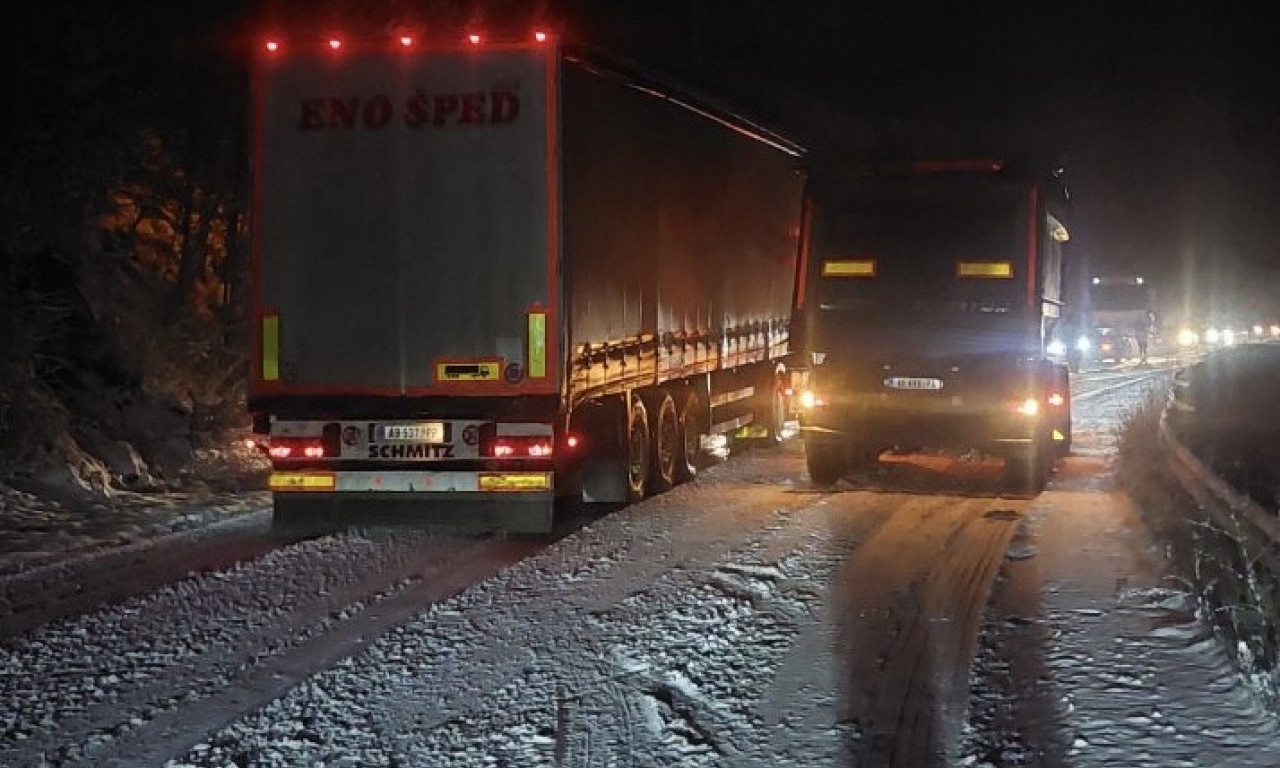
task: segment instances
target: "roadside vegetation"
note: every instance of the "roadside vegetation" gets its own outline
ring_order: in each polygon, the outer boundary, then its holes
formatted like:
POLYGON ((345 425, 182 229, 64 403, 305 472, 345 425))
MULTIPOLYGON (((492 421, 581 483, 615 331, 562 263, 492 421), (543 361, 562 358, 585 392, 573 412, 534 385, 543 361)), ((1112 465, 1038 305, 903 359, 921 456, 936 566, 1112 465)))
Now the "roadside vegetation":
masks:
POLYGON ((1257 542, 1224 527, 1184 489, 1169 463, 1159 437, 1160 420, 1169 398, 1166 390, 1155 390, 1142 407, 1126 417, 1119 445, 1118 480, 1134 500, 1156 539, 1163 542, 1171 576, 1185 582, 1194 592, 1200 614, 1224 640, 1242 674, 1273 708, 1280 705, 1280 578, 1259 556, 1257 542))
POLYGON ((25 62, 17 100, 28 119, 15 119, 5 135, 0 214, 0 482, 68 505, 109 495, 113 489, 152 490, 190 489, 204 478, 232 486, 261 471, 260 460, 236 444, 244 429, 247 248, 247 226, 242 73, 226 65, 213 38, 184 37, 167 22, 146 13, 122 15, 105 7, 56 11, 32 19, 23 34, 55 45, 25 62))

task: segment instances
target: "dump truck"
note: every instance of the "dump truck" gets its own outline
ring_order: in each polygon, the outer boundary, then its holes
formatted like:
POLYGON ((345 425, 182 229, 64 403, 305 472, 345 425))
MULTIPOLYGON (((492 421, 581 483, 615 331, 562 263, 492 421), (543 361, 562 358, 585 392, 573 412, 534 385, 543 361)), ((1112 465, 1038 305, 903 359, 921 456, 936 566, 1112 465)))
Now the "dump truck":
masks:
POLYGON ((1061 298, 1066 192, 1051 174, 1042 179, 999 161, 930 161, 868 166, 850 165, 810 173, 806 198, 806 220, 796 301, 798 345, 809 363, 801 422, 809 474, 817 483, 830 483, 850 472, 869 469, 886 449, 974 449, 1004 457, 1007 479, 1023 491, 1039 490, 1056 458, 1070 449, 1071 427, 1067 363, 1048 354, 1047 347, 1064 312, 1061 298))
POLYGON ((517 39, 418 39, 272 38, 261 45, 254 74, 253 262, 250 409, 270 456, 275 522, 282 527, 371 517, 473 523, 518 531, 548 531, 559 501, 633 502, 693 477, 708 455, 739 438, 778 439, 786 422, 790 324, 802 201, 801 147, 720 104, 629 63, 535 30, 517 39))

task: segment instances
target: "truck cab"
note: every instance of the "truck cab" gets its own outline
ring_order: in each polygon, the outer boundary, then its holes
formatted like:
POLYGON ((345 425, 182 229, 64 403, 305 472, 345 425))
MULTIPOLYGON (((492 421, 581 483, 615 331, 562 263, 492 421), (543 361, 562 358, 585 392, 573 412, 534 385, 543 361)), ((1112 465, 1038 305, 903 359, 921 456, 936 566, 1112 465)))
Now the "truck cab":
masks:
POLYGON ((1009 479, 1024 489, 1039 490, 1055 457, 1065 452, 1070 440, 1070 409, 1066 361, 1053 359, 1046 350, 1062 311, 1062 248, 1068 237, 1061 210, 1066 198, 1060 187, 1010 171, 994 160, 971 163, 919 163, 897 168, 810 174, 797 306, 803 349, 811 363, 801 423, 811 479, 825 484, 871 464, 887 448, 975 449, 1004 457, 1009 479))

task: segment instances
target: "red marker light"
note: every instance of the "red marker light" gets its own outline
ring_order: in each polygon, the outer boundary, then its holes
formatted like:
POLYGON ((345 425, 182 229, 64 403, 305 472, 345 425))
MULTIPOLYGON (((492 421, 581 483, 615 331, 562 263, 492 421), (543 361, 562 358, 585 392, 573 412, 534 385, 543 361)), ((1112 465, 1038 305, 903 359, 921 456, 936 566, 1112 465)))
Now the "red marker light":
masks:
POLYGON ((481 43, 483 38, 478 34, 469 34, 467 40, 473 45, 477 45, 481 43))
POLYGON ((569 435, 566 440, 567 445, 570 449, 575 448, 579 445, 579 438, 575 435, 569 435))
POLYGON ((404 47, 411 47, 414 41, 411 36, 406 35, 400 37, 399 40, 400 44, 404 47))
POLYGON ((328 44, 331 49, 337 51, 342 47, 342 43, 339 39, 333 38, 328 41, 328 44))
POLYGON ((543 31, 534 31, 534 37, 537 42, 545 42, 548 37, 547 33, 543 31))
POLYGON ((265 43, 265 47, 267 51, 271 52, 275 52, 279 50, 279 43, 273 40, 270 40, 265 43))

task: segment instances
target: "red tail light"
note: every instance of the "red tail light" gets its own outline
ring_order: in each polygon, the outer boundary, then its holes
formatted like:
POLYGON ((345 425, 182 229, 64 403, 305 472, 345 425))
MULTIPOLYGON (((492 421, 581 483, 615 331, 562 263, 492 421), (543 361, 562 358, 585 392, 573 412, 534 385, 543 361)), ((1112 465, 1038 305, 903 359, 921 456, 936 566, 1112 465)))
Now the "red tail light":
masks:
POLYGON ((336 440, 330 440, 318 436, 314 437, 282 437, 278 436, 270 439, 268 453, 273 459, 317 459, 341 454, 336 440))
POLYGON ((494 438, 492 442, 486 445, 482 446, 484 454, 496 458, 520 458, 524 457, 539 458, 550 458, 553 454, 553 444, 550 436, 504 436, 494 438))
POLYGON ((552 457, 555 452, 554 439, 550 424, 520 423, 509 424, 486 424, 480 430, 479 443, 481 457, 508 459, 517 459, 528 458, 543 459, 552 457))

